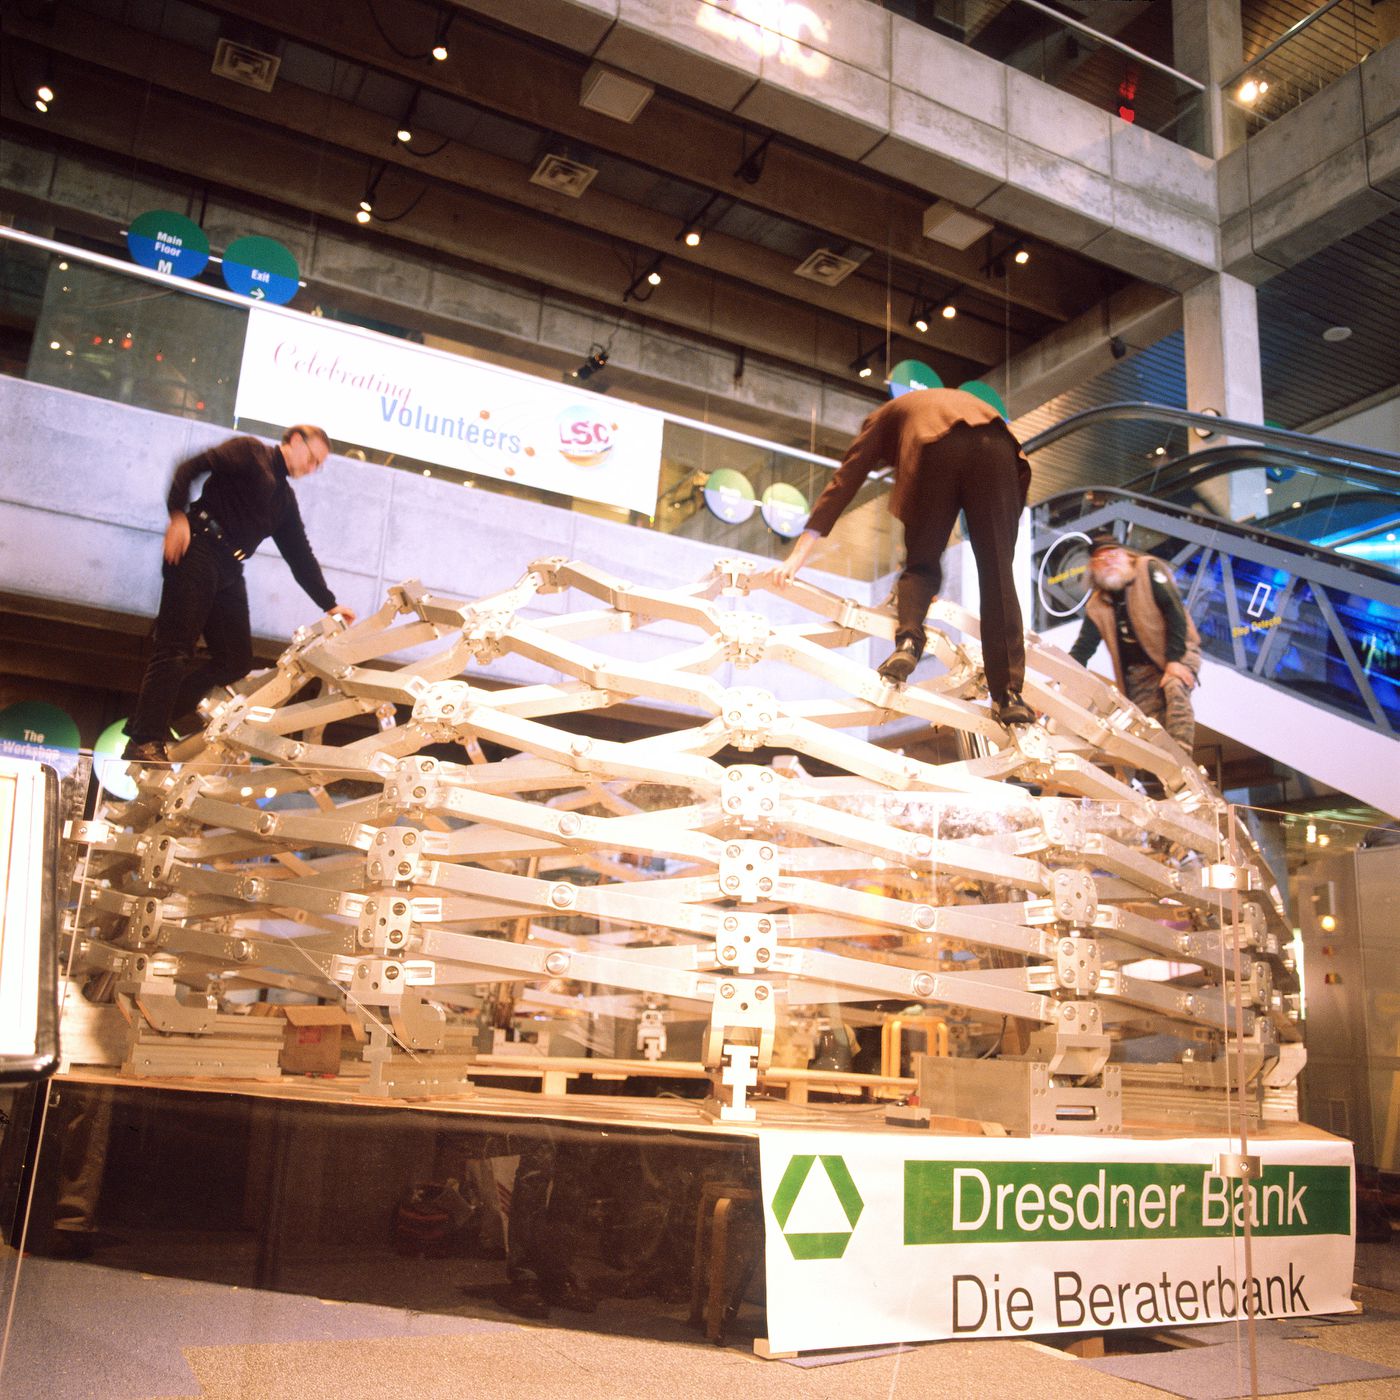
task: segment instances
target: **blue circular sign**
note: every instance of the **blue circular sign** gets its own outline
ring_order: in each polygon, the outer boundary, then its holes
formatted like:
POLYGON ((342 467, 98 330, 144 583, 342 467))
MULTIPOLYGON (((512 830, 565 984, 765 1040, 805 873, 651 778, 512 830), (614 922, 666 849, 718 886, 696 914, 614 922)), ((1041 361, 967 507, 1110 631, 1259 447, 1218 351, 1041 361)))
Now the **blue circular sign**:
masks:
POLYGON ((791 539, 802 533, 810 513, 806 497, 798 488, 787 483, 774 483, 764 490, 761 500, 760 508, 763 519, 770 529, 781 538, 791 539))
POLYGON ((710 473, 703 490, 706 506, 715 516, 729 524, 743 523, 753 515, 758 505, 752 485, 746 476, 732 468, 720 468, 710 473))
POLYGON ((152 210, 142 214, 133 221, 127 233, 127 244, 132 257, 140 265, 173 275, 186 278, 198 277, 209 261, 209 242, 202 229, 186 216, 167 210, 152 210))
POLYGON ((232 291, 251 298, 277 304, 289 302, 296 294, 299 286, 299 269, 294 254, 278 241, 263 236, 251 235, 236 239, 225 250, 222 265, 222 272, 225 283, 232 291))

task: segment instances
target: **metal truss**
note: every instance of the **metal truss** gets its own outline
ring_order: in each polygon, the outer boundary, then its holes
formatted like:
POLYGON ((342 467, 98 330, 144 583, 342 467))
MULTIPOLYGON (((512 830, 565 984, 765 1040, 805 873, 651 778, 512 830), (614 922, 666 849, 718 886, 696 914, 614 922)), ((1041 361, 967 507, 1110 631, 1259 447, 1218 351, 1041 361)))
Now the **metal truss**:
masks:
POLYGON ((68 830, 90 857, 75 924, 79 971, 109 974, 136 1041, 193 1045, 186 1069, 246 1073, 246 1061, 196 1053, 202 1038, 234 1048, 250 1023, 227 1000, 234 988, 275 987, 341 1001, 366 1028, 372 1087, 386 1088, 394 1061, 460 1060, 454 1027, 488 998, 630 1017, 649 1056, 664 1053, 667 1023, 698 1019, 726 1115, 741 1118, 787 1024, 841 1006, 873 1018, 911 1003, 946 1008, 970 1047, 1016 1017, 1048 1075, 1097 1083, 1116 1043, 1166 1027, 1197 1044, 1270 1046, 1297 1036, 1280 949, 1280 904, 1258 853, 1233 836, 1226 806, 1161 728, 1062 653, 1029 636, 1026 698, 1045 719, 1008 732, 990 716, 975 617, 942 601, 931 610, 932 678, 900 687, 883 682, 855 645, 893 636, 893 616, 797 580, 777 590, 805 619, 775 626, 755 603, 776 585, 746 561, 723 561, 700 583, 667 591, 637 586, 583 563, 539 559, 509 591, 468 602, 402 583, 377 612, 349 628, 329 619, 299 631, 273 669, 247 678, 176 752, 177 764, 137 770, 138 796, 68 830), (641 704, 676 728, 631 740, 589 737, 561 727, 575 716, 641 704), (764 676, 805 674, 806 701, 719 679, 764 664, 764 676), (540 663, 560 679, 491 689, 491 669, 508 656, 540 663), (931 763, 900 750, 931 728, 958 736, 959 757, 931 763), (1144 958, 1190 965, 1188 982, 1149 980, 1126 970, 1144 958), (541 595, 564 593, 572 610, 526 616, 541 595), (608 647, 619 633, 646 633, 646 641, 608 647))

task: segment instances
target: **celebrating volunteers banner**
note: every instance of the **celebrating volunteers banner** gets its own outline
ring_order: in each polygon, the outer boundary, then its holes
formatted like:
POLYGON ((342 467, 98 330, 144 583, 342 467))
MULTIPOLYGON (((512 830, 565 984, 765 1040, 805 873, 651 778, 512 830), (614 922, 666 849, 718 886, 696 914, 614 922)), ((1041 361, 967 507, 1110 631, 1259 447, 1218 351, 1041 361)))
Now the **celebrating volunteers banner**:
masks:
POLYGON ((770 1348, 787 1351, 909 1341, 1196 1324, 1236 1317, 1350 1312, 1354 1252, 1352 1144, 1327 1137, 1250 1142, 1263 1170, 1253 1182, 1226 1177, 1218 1171, 1221 1139, 1122 1140, 1105 1138, 974 1139, 776 1130, 760 1134, 770 1348), (1252 1225, 1252 1275, 1246 1271, 1243 1231, 1247 1211, 1252 1225))
POLYGON ((236 416, 282 426, 300 421, 319 423, 334 439, 476 474, 652 514, 657 500, 663 416, 653 411, 327 320, 293 317, 262 306, 250 310, 235 408, 236 416))

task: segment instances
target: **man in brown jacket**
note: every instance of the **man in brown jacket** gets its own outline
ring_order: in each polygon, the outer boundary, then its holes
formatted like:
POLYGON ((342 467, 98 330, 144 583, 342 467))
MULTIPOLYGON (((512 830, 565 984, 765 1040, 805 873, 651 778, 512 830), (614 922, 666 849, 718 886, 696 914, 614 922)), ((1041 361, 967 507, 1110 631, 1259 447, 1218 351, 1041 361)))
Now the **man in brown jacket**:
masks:
POLYGON ((807 560, 818 537, 826 536, 871 472, 882 464, 895 469, 888 507, 904 526, 906 560, 896 585, 896 647, 878 669, 883 678, 896 684, 908 679, 924 650, 926 615, 942 584, 941 559, 961 510, 979 574, 983 658, 988 687, 998 720, 1004 724, 1032 723, 1035 715, 1021 697, 1025 664, 1022 618, 1014 581, 1015 542, 1030 483, 1030 468, 1017 442, 996 410, 974 395, 957 389, 915 389, 891 400, 868 417, 812 511, 806 527, 786 561, 773 572, 781 582, 792 578, 807 560))
POLYGON ((1200 637, 1180 598, 1169 568, 1155 557, 1126 549, 1111 532, 1099 531, 1090 536, 1089 574, 1092 587, 1085 604, 1085 619, 1070 654, 1075 661, 1086 665, 1102 639, 1107 645, 1120 691, 1150 718, 1156 719, 1189 754, 1194 741, 1194 719, 1190 694, 1195 687, 1201 663, 1200 637))

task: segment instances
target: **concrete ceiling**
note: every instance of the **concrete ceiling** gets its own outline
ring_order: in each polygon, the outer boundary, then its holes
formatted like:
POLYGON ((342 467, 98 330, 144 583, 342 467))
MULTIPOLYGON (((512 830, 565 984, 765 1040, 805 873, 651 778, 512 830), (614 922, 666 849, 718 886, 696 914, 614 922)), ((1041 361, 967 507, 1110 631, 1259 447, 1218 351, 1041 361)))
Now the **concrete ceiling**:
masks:
POLYGON ((661 90, 632 125, 593 113, 578 103, 586 58, 455 10, 449 63, 423 58, 438 23, 439 6, 408 0, 328 6, 318 0, 71 0, 5 7, 4 117, 30 139, 127 162, 134 174, 162 172, 194 187, 238 196, 350 238, 434 255, 614 314, 625 324, 665 326, 718 346, 819 372, 860 390, 851 362, 872 351, 872 400, 885 364, 920 358, 951 384, 981 376, 1125 286, 1124 275, 1071 252, 1032 241, 1026 267, 1007 260, 1021 231, 1000 226, 962 252, 921 236, 930 194, 766 131, 661 90), (282 61, 273 92, 265 94, 210 72, 221 34, 276 53, 282 61), (578 200, 532 185, 529 174, 549 152, 565 155, 599 172, 578 200), (821 247, 854 258, 860 266, 836 287, 797 277, 798 263, 821 247), (61 99, 43 116, 23 100, 28 74, 42 70, 61 88, 61 99), (914 310, 956 298, 957 320, 933 316, 926 335, 911 326, 914 310), (352 220, 359 200, 373 184, 376 219, 364 229, 352 220), (698 216, 706 235, 694 251, 678 241, 683 227, 698 216), (659 260, 664 283, 654 290, 633 284, 659 260), (394 138, 406 121, 415 135, 407 146, 394 138))

